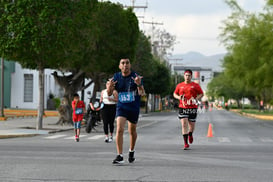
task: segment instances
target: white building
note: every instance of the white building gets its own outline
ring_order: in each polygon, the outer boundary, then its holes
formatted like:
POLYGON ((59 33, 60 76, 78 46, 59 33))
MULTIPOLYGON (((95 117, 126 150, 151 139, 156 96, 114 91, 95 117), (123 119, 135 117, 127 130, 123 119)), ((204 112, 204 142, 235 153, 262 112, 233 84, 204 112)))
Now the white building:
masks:
MULTIPOLYGON (((28 109, 37 109, 38 107, 39 95, 39 75, 37 70, 25 69, 22 68, 20 64, 16 63, 15 64, 15 71, 11 73, 11 93, 10 106, 11 108, 28 109)), ((50 94, 52 94, 56 97, 61 99, 63 96, 63 90, 57 83, 54 78, 51 74, 56 70, 49 69, 45 69, 44 73, 45 75, 45 82, 44 88, 45 94, 44 98, 45 104, 44 108, 47 108, 47 98, 48 100, 50 94)), ((91 91, 92 94, 92 86, 85 90, 85 100, 84 98, 85 103, 89 103, 87 92, 87 91, 91 91)), ((80 92, 79 95, 81 95, 80 92)))

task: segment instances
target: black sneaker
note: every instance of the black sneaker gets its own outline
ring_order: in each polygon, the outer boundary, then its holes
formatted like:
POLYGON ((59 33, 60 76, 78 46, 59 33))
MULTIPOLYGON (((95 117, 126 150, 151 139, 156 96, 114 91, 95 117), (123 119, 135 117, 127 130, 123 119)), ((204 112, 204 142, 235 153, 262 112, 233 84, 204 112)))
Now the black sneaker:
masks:
POLYGON ((135 161, 134 152, 135 151, 129 151, 129 156, 128 161, 129 163, 133 163, 135 161))
POLYGON ((123 164, 124 162, 123 157, 121 155, 117 155, 116 158, 111 162, 114 164, 123 164))

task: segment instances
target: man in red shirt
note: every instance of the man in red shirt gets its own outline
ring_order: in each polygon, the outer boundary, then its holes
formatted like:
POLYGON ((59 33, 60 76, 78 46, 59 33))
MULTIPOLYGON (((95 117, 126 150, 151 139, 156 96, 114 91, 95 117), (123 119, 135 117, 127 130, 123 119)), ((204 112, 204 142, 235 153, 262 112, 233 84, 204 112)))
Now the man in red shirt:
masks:
POLYGON ((178 116, 181 121, 182 127, 182 133, 184 140, 184 150, 188 149, 189 148, 188 139, 189 137, 189 143, 193 143, 193 134, 192 136, 195 126, 195 120, 196 122, 198 104, 199 100, 203 97, 203 92, 200 86, 196 83, 191 81, 192 77, 192 71, 190 70, 185 70, 184 75, 184 79, 185 81, 178 84, 173 94, 174 98, 178 99, 180 101, 179 106, 179 112, 178 116))

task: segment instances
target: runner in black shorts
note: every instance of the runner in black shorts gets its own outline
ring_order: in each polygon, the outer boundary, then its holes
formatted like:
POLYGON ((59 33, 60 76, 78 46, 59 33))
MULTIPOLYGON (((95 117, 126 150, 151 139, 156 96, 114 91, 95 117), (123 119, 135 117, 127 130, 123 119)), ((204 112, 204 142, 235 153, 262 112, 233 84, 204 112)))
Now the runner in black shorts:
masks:
POLYGON ((179 108, 179 116, 178 114, 179 119, 185 118, 189 118, 187 119, 191 122, 195 122, 197 117, 197 108, 189 108, 187 109, 183 108, 179 108))
POLYGON ((180 100, 179 107, 179 112, 178 116, 181 122, 182 126, 182 133, 184 141, 184 149, 188 149, 189 148, 188 139, 189 137, 189 143, 193 143, 193 134, 195 126, 195 120, 196 122, 198 104, 199 100, 203 97, 203 92, 200 86, 196 83, 191 81, 192 75, 192 71, 190 70, 186 70, 184 74, 184 77, 185 81, 178 84, 173 94, 174 98, 180 100))
POLYGON ((136 73, 131 70, 131 65, 129 59, 121 59, 119 66, 121 72, 115 73, 113 79, 110 80, 112 85, 118 93, 118 100, 116 112, 117 120, 116 143, 117 150, 117 154, 118 154, 112 163, 115 164, 120 164, 124 163, 123 156, 123 137, 124 129, 126 121, 128 121, 128 129, 130 137, 130 141, 129 156, 128 161, 131 163, 135 161, 134 152, 137 135, 136 129, 138 121, 140 106, 140 97, 145 94, 145 92, 142 81, 142 76, 140 76, 136 73))

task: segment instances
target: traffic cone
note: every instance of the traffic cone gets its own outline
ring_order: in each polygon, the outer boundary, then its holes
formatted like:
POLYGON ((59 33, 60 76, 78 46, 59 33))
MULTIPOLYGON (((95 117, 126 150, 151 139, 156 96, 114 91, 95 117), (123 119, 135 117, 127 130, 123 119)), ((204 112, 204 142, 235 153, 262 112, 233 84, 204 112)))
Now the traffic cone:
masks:
POLYGON ((212 124, 210 122, 209 124, 207 136, 208 137, 213 137, 212 124))

